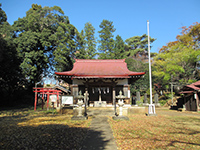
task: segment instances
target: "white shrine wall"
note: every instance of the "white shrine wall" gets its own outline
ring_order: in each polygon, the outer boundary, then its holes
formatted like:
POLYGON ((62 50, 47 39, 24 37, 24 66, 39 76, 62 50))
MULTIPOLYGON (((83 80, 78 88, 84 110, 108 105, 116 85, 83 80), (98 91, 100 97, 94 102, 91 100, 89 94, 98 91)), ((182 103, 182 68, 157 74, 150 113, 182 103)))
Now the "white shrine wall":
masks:
POLYGON ((83 84, 84 80, 73 79, 72 84, 83 85, 85 84, 83 84))
POLYGON ((118 84, 117 82, 117 85, 124 85, 128 84, 128 79, 124 79, 120 80, 117 80, 118 84))

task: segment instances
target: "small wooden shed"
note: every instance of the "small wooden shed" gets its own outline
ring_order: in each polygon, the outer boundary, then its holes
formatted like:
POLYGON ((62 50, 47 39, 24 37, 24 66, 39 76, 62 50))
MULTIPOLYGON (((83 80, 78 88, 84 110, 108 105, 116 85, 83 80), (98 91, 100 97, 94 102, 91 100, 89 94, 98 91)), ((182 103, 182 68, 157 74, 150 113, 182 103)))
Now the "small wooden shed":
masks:
POLYGON ((189 85, 184 86, 181 91, 180 94, 183 94, 183 97, 180 99, 178 101, 179 106, 181 105, 188 111, 200 111, 200 81, 198 81, 189 85))

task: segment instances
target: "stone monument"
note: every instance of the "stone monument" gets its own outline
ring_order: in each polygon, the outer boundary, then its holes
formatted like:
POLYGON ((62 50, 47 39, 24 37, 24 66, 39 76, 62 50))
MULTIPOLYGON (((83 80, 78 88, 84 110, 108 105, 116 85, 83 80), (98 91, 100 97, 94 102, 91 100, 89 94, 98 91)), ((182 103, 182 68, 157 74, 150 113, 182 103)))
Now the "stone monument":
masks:
POLYGON ((161 106, 158 100, 158 96, 157 92, 154 96, 154 98, 155 106, 160 107, 161 106))
POLYGON ((145 93, 144 96, 143 106, 148 106, 149 105, 147 99, 147 93, 145 93))
POLYGON ((140 101, 140 92, 138 92, 140 91, 136 92, 136 106, 138 106, 138 102, 140 101))

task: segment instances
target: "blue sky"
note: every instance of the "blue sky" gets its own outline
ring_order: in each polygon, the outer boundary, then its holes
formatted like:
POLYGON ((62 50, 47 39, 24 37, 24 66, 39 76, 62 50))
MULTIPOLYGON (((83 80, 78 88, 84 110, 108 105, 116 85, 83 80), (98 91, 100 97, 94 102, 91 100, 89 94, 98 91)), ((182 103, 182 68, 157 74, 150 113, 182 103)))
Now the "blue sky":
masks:
POLYGON ((6 13, 8 18, 8 22, 12 25, 14 21, 25 16, 27 11, 30 9, 32 4, 36 4, 44 6, 59 6, 64 11, 66 16, 68 16, 71 24, 73 24, 80 32, 84 27, 85 23, 89 22, 93 25, 96 30, 95 36, 98 38, 99 35, 98 32, 100 30, 99 26, 103 19, 113 21, 113 24, 116 29, 114 36, 119 35, 123 38, 124 41, 129 38, 138 35, 147 34, 147 19, 150 23, 150 36, 157 39, 152 45, 153 46, 151 50, 153 52, 157 52, 162 46, 171 41, 175 41, 178 34, 180 34, 182 26, 189 26, 196 22, 200 22, 200 0, 55 0, 1 0, 0 3, 2 3, 2 8, 6 13))

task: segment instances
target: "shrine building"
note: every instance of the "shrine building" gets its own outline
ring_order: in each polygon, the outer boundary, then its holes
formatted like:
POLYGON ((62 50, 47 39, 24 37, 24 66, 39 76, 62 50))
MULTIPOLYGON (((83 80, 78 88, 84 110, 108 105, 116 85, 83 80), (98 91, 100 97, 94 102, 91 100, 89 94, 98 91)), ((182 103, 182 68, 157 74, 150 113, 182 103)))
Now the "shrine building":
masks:
POLYGON ((73 96, 73 103, 76 104, 79 96, 80 90, 82 94, 86 92, 89 94, 89 99, 87 102, 88 106, 100 107, 111 106, 116 103, 116 96, 120 94, 118 93, 122 90, 122 94, 125 96, 124 103, 128 105, 130 102, 131 95, 130 90, 130 84, 131 84, 143 76, 146 72, 133 72, 128 69, 126 64, 125 59, 107 60, 94 60, 80 59, 76 59, 72 70, 63 72, 54 72, 58 77, 71 85, 71 92, 73 96))

